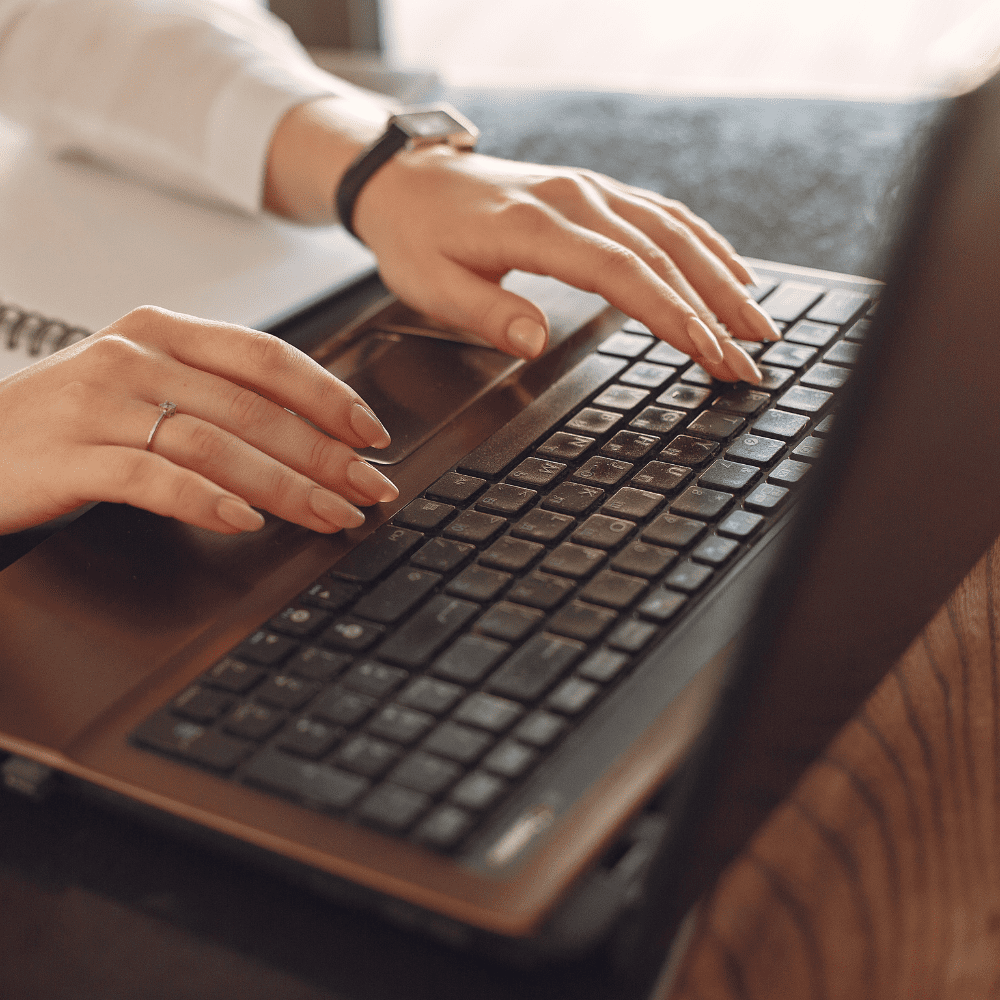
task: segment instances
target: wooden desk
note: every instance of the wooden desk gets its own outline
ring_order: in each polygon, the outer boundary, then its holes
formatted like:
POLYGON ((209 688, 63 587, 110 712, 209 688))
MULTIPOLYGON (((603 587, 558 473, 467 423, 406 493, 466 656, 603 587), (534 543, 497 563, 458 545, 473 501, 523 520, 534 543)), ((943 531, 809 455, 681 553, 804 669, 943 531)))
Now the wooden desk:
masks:
POLYGON ((1000 541, 982 559, 820 761, 806 775, 793 797, 773 815, 749 848, 725 874, 708 904, 672 995, 678 997, 852 998, 984 998, 1000 991, 1000 563, 1000 541))

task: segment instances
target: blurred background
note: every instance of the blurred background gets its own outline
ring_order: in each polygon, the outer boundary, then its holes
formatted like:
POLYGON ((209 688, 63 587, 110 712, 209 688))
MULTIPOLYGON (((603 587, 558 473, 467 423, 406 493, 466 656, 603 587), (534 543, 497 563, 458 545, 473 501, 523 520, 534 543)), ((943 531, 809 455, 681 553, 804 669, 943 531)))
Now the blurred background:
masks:
POLYGON ((291 24, 306 45, 323 50, 353 50, 352 59, 359 64, 376 59, 391 70, 434 71, 448 86, 624 91, 637 93, 819 96, 877 100, 932 96, 955 88, 993 62, 1000 45, 1000 0, 833 0, 826 4, 796 0, 577 0, 271 0, 271 7, 291 24))

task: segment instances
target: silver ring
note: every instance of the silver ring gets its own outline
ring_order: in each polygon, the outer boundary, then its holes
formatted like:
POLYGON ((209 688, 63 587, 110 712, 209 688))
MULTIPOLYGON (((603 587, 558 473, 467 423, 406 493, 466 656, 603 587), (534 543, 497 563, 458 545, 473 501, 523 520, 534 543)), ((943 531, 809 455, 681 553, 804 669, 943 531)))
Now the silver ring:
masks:
POLYGON ((177 408, 175 403, 167 401, 163 401, 159 406, 159 414, 147 438, 145 446, 145 450, 149 450, 151 446, 153 439, 162 421, 174 415, 177 408))

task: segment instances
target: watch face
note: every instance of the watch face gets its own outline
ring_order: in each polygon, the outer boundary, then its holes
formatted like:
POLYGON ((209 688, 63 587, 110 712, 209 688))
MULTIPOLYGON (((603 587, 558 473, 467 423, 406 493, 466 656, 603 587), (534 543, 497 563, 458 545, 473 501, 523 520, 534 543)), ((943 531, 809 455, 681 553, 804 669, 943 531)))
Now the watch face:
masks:
POLYGON ((445 107, 431 107, 402 112, 390 120, 409 137, 411 145, 419 146, 444 141, 461 148, 473 148, 479 133, 476 128, 455 110, 445 107))
POLYGON ((448 135, 459 127, 457 122, 445 112, 440 110, 435 110, 406 115, 405 127, 407 132, 415 137, 424 138, 431 138, 448 135))

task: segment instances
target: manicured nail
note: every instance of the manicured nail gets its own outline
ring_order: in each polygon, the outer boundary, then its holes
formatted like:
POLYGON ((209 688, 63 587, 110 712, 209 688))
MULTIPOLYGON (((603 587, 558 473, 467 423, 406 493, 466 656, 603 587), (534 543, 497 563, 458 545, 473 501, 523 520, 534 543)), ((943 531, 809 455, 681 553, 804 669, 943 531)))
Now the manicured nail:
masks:
POLYGON ((726 340, 723 346, 724 358, 729 368, 742 380, 759 385, 762 380, 762 375, 756 364, 740 346, 731 340, 726 340))
POLYGON ((740 314, 749 327, 759 335, 761 339, 774 341, 782 339, 782 335, 767 312, 755 302, 747 301, 740 307, 740 314))
POLYGON ((737 277, 743 284, 748 285, 756 284, 755 277, 742 261, 736 253, 733 247, 729 245, 732 255, 730 259, 732 267, 737 277))
POLYGON ((312 490, 309 499, 311 509, 318 517, 337 528, 357 528, 365 522, 365 517, 363 513, 343 498, 329 491, 317 487, 312 490))
POLYGON ((688 321, 685 328, 687 333, 706 360, 717 363, 723 360, 723 352, 716 337, 699 318, 692 316, 688 321))
POLYGON ((262 515, 243 501, 234 497, 224 496, 217 502, 215 510, 218 517, 226 523, 241 532, 256 531, 263 527, 265 521, 262 515))
POLYGON ((391 442, 390 435, 374 413, 361 403, 354 403, 351 408, 350 419, 350 426, 367 447, 386 448, 391 442))
POLYGON ((541 353, 545 346, 547 339, 546 329, 536 321, 524 316, 513 321, 507 329, 507 337, 509 342, 519 356, 530 358, 535 358, 541 353))
POLYGON ((399 492, 395 485, 368 463, 360 459, 349 462, 346 473, 348 481, 357 491, 374 503, 391 501, 399 496, 399 492))

